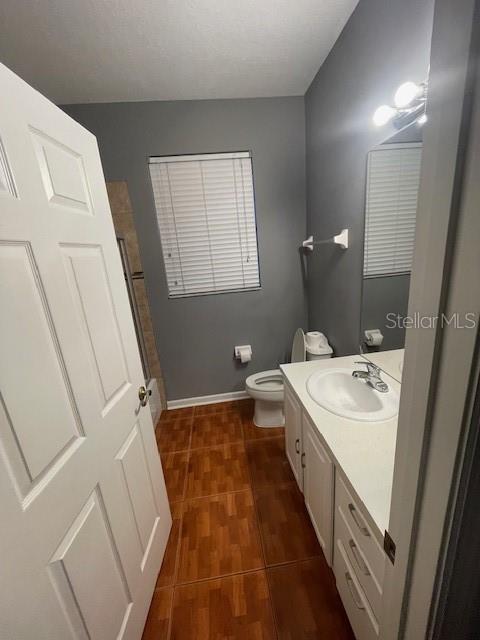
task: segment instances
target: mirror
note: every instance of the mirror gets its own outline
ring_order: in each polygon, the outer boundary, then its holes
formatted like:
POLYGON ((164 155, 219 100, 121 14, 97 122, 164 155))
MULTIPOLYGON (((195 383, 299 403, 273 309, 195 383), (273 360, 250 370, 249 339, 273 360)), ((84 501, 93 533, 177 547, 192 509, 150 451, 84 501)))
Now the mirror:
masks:
POLYGON ((360 335, 361 351, 366 354, 384 350, 403 349, 405 337, 404 319, 407 315, 410 278, 415 236, 415 227, 422 147, 422 125, 414 122, 368 152, 366 178, 362 299, 360 335), (372 336, 372 341, 366 338, 365 332, 372 336))

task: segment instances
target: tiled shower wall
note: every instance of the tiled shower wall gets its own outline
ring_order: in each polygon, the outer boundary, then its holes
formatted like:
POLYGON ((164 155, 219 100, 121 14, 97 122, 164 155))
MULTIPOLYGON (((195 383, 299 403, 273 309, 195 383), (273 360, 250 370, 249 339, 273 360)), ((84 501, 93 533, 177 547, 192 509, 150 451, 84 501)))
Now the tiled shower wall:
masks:
MULTIPOLYGON (((123 237, 132 274, 143 274, 136 232, 134 224, 133 212, 128 192, 128 187, 126 181, 112 181, 106 183, 114 225, 117 235, 123 237)), ((143 277, 133 279, 134 291, 141 323, 151 376, 157 379, 163 409, 167 407, 164 382, 154 336, 145 284, 143 277)))

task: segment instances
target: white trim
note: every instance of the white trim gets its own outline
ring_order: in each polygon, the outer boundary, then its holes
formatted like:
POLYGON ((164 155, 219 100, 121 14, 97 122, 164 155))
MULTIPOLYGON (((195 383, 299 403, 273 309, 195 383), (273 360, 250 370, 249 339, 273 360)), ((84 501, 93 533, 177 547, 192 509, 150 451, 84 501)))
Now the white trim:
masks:
POLYGON ((167 401, 167 408, 168 410, 172 409, 203 405, 245 399, 249 397, 246 391, 235 391, 237 392, 232 392, 187 398, 167 401))
POLYGON ((250 158, 252 154, 248 151, 241 152, 215 153, 185 155, 163 156, 153 156, 149 157, 149 164, 155 164, 173 162, 182 162, 227 159, 250 158))

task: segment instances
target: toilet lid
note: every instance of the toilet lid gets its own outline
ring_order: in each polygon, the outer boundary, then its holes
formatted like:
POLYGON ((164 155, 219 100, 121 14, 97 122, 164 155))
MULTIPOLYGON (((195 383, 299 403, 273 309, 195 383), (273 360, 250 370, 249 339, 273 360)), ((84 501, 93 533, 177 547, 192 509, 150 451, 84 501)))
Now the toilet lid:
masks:
POLYGON ((292 347, 291 360, 292 363, 299 362, 304 362, 306 358, 305 336, 304 331, 299 327, 295 333, 292 347))

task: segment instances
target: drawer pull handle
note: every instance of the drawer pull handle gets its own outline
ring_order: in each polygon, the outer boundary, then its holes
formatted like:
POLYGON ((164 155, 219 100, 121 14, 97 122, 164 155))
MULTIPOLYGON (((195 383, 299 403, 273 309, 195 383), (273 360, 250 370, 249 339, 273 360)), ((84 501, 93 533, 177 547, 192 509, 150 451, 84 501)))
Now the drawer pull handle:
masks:
POLYGON ((295 441, 295 450, 298 455, 300 452, 300 450, 299 445, 300 441, 301 440, 297 439, 295 441))
POLYGON ((356 510, 355 506, 351 503, 349 503, 348 506, 351 516, 358 528, 363 535, 367 537, 370 537, 370 533, 366 526, 361 522, 356 510))
POLYGON ((349 545, 351 549, 354 558, 360 570, 365 576, 369 576, 370 572, 365 562, 361 556, 357 546, 354 540, 350 538, 349 545))
POLYGON ((351 577, 350 573, 346 571, 345 575, 346 581, 352 598, 357 608, 361 610, 365 608, 351 577))
POLYGON ((305 458, 305 453, 304 451, 301 455, 301 464, 302 468, 306 469, 305 458))

